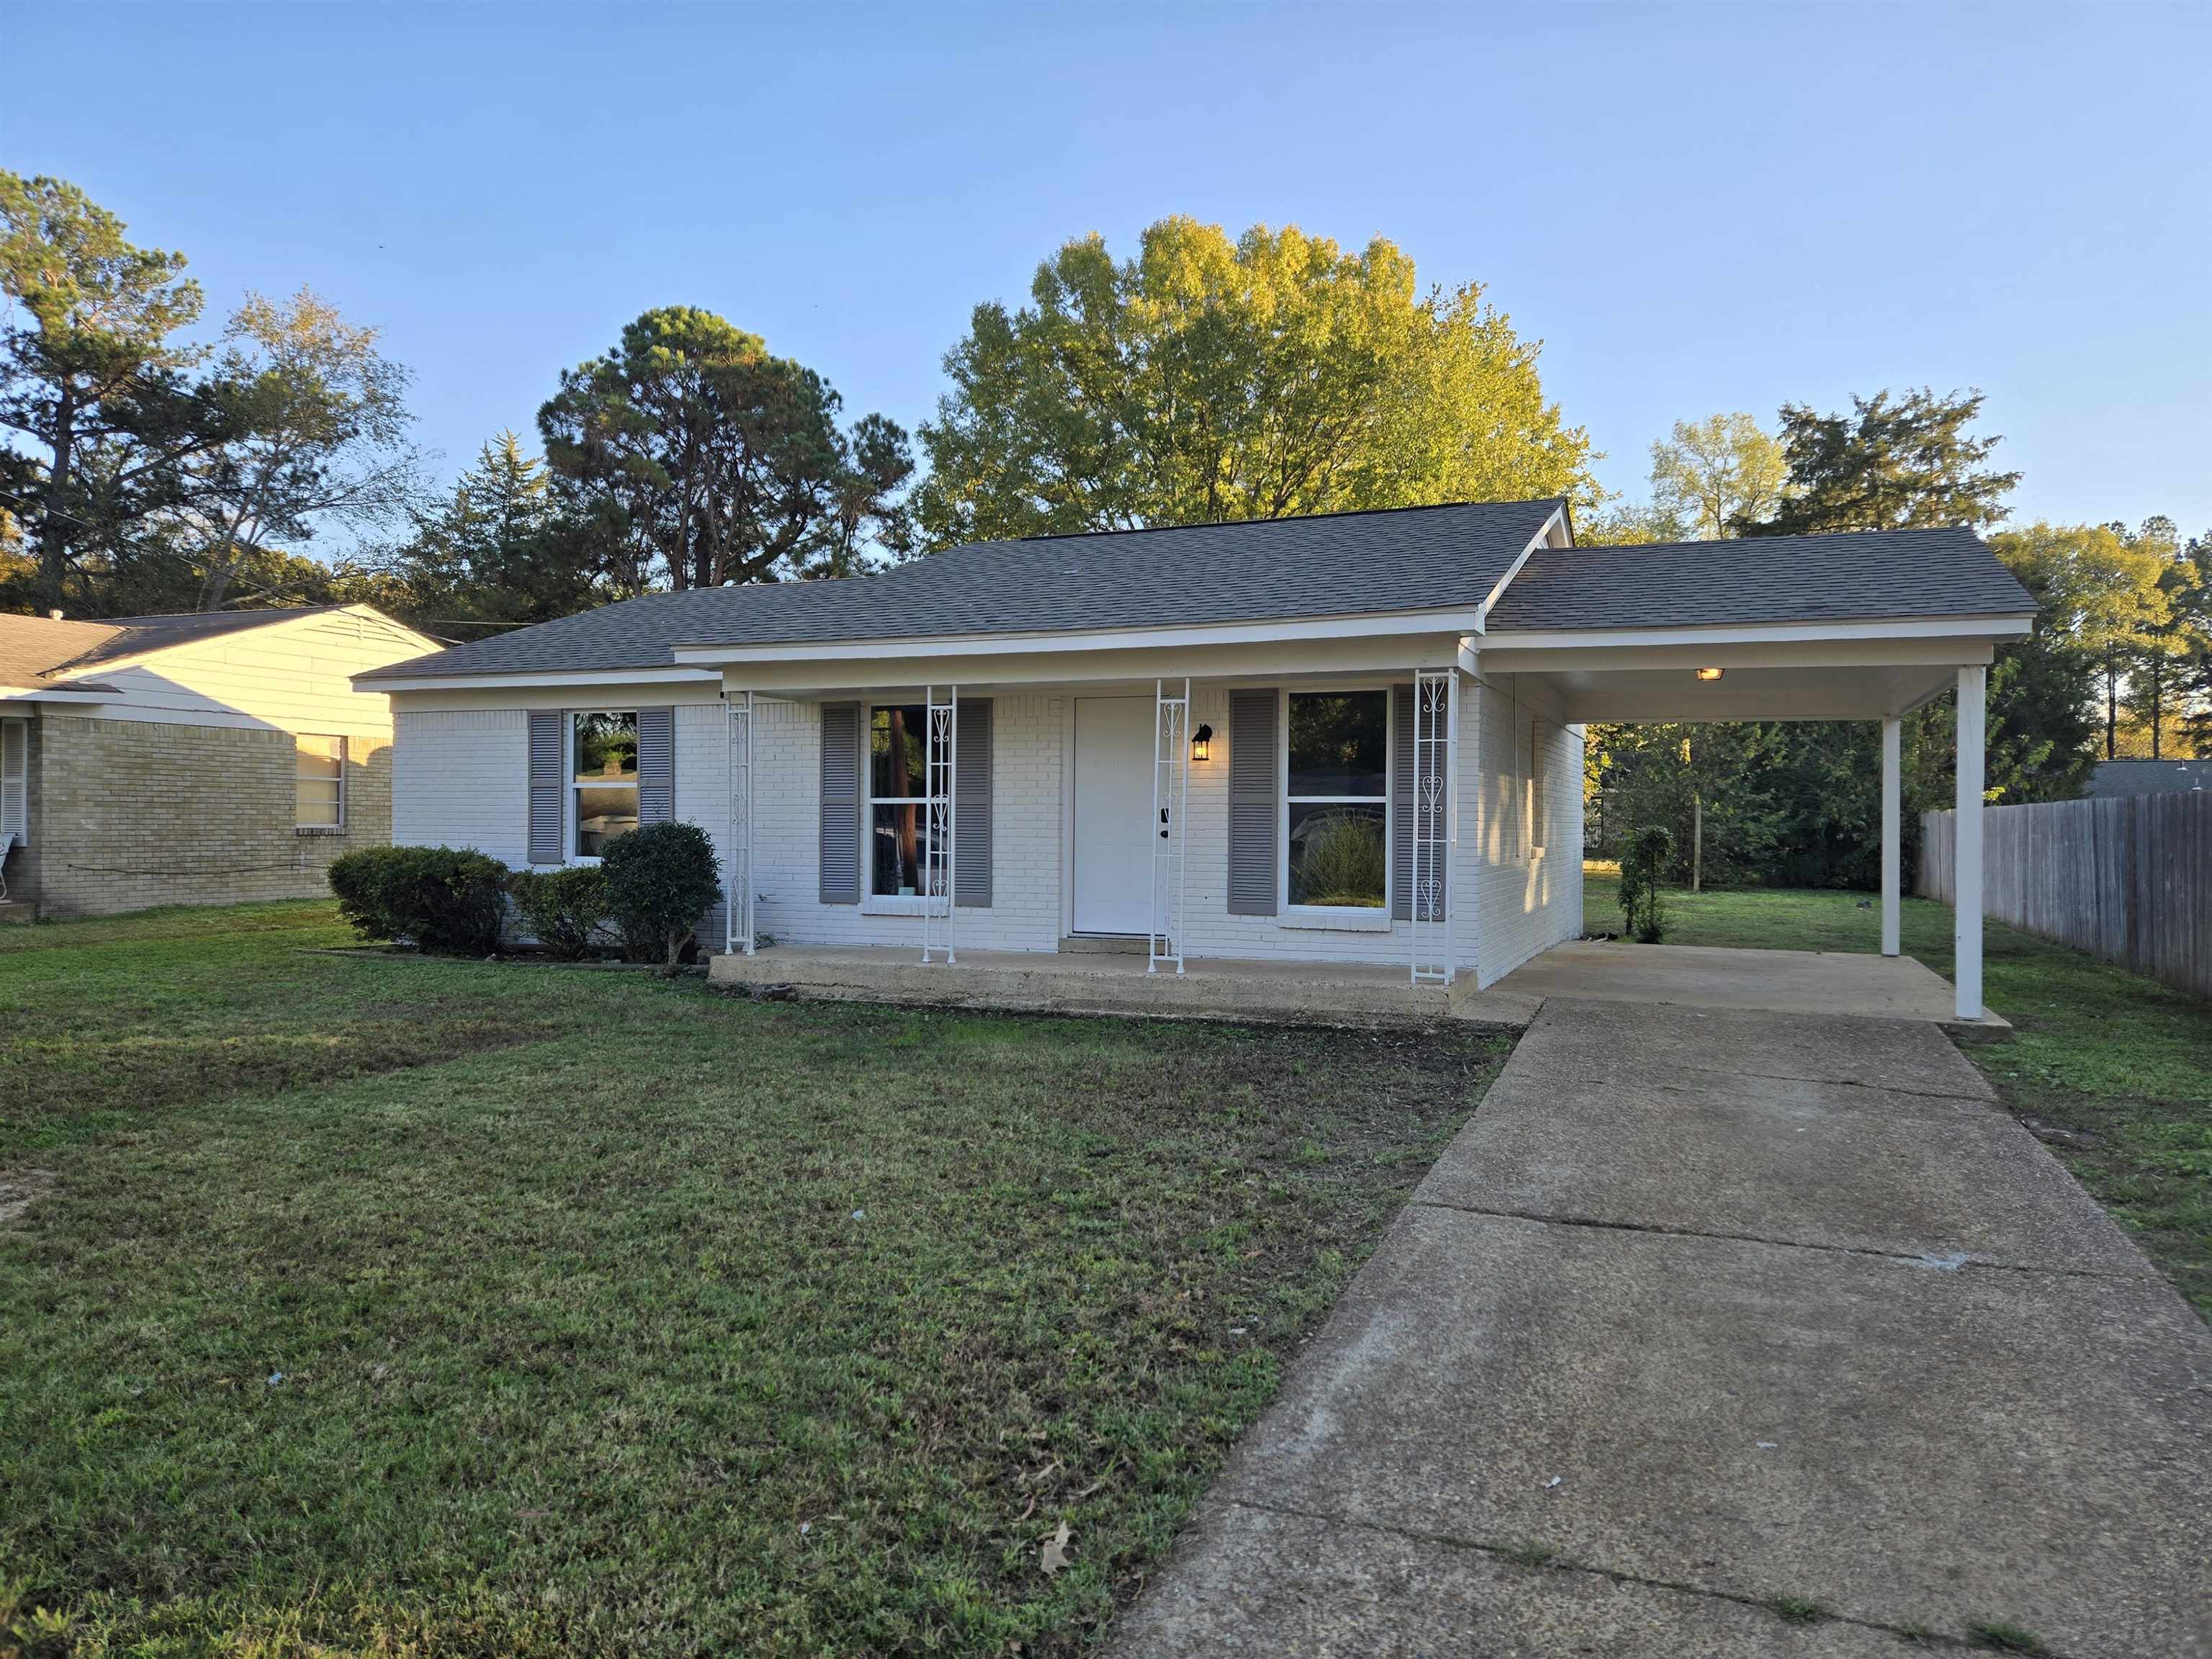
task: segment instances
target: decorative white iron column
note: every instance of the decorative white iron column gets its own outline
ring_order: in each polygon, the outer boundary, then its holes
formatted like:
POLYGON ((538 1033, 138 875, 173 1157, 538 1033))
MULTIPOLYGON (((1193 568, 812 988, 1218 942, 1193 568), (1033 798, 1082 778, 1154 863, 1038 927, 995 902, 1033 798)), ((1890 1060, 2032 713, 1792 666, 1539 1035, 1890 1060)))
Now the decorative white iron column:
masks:
POLYGON ((752 821, 752 766, 755 695, 752 691, 733 692, 724 690, 729 799, 725 847, 726 908, 726 951, 753 955, 756 950, 755 887, 751 876, 752 821))
POLYGON ((1455 670, 1416 671, 1413 687, 1411 854, 1411 982, 1451 983, 1455 966, 1449 921, 1449 857, 1452 838, 1455 720, 1455 670))
POLYGON ((1958 670, 1954 896, 1954 956, 1955 1012, 1960 1019, 1979 1019, 1983 1013, 1983 848, 1986 668, 1972 665, 1958 670))
POLYGON ((1901 718, 1887 715, 1881 720, 1881 951, 1886 957, 1900 955, 1901 790, 1901 718))
POLYGON ((1171 960, 1177 974, 1184 972, 1184 817, 1187 806, 1190 687, 1185 678, 1180 696, 1169 696, 1164 680, 1156 680, 1155 756, 1153 771, 1152 897, 1147 971, 1151 974, 1171 960))
POLYGON ((954 910, 957 873, 957 687, 948 687, 942 702, 933 684, 927 689, 927 728, 925 830, 923 849, 923 962, 927 963, 939 950, 948 965, 957 962, 954 938, 954 910))

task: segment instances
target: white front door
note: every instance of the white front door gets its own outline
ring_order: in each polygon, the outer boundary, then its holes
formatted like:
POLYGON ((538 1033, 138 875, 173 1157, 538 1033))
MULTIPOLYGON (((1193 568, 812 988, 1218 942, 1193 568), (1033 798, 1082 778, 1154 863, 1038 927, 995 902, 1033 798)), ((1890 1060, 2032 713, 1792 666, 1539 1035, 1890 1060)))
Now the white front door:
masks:
POLYGON ((1152 697, 1085 697, 1075 701, 1073 817, 1073 930, 1088 933, 1146 934, 1151 927, 1152 775, 1157 705, 1152 697))

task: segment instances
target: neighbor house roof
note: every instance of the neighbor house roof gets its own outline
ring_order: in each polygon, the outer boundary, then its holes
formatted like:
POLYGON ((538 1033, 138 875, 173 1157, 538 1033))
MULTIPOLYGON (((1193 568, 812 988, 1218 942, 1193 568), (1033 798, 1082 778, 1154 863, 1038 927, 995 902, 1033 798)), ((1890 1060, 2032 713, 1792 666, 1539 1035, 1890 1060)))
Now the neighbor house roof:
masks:
POLYGON ((2199 793, 2212 789, 2212 761, 2115 759, 2097 762, 2084 793, 2093 798, 2183 793, 2199 793))
POLYGON ((95 621, 0 614, 0 685, 27 687, 58 684, 65 680, 82 690, 112 689, 76 678, 98 665, 344 607, 322 606, 125 617, 95 621))
POLYGON ((10 614, 0 614, 0 686, 28 687, 40 683, 52 670, 104 642, 115 630, 112 625, 10 614))
POLYGON ((2036 602, 1973 532, 1963 528, 1839 533, 1681 543, 1539 548, 1486 618, 1489 636, 1515 632, 2031 614, 2036 602))
POLYGON ((1480 503, 972 544, 860 578, 694 590, 646 596, 357 676, 365 681, 465 674, 569 672, 670 667, 674 647, 844 642, 980 634, 1073 632, 1480 607, 1564 503, 1555 500, 1480 503))

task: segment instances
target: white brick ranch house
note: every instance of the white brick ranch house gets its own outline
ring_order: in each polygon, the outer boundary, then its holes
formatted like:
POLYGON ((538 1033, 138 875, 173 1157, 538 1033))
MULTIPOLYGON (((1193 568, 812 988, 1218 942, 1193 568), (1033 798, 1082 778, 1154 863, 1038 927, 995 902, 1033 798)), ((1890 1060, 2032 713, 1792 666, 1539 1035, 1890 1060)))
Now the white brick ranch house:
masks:
POLYGON ((2027 632, 2034 605, 1978 538, 1962 529, 1601 549, 1576 547, 1564 501, 1470 504, 971 544, 858 579, 658 593, 357 676, 392 699, 395 842, 473 846, 517 867, 582 861, 635 823, 673 816, 708 830, 729 874, 729 902, 710 923, 716 948, 863 946, 903 953, 1054 952, 1125 940, 1169 973, 1195 958, 1389 964, 1412 982, 1490 984, 1549 945, 1580 935, 1583 726, 1589 720, 1863 719, 1887 722, 1890 819, 1895 820, 1897 719, 1956 684, 1969 708, 1960 790, 1979 802, 1981 679, 1996 642, 2027 632))

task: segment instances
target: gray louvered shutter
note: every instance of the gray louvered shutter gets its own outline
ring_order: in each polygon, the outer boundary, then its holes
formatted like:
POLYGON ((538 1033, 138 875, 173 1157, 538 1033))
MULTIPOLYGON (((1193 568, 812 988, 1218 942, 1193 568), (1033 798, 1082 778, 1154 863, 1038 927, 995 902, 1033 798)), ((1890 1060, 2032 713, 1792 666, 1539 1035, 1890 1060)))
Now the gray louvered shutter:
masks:
POLYGON ((528 716, 527 858, 532 865, 554 865, 563 860, 563 712, 532 712, 528 716))
POLYGON ((637 711, 638 820, 641 824, 669 822, 674 818, 674 709, 668 707, 642 708, 637 711))
POLYGON ((1413 836, 1415 812, 1413 801, 1414 751, 1413 687, 1396 684, 1390 689, 1393 744, 1391 785, 1392 857, 1392 916, 1398 921, 1412 919, 1413 836))
POLYGON ((960 698, 957 706, 957 765, 955 783, 955 899, 960 908, 988 908, 992 902, 993 848, 993 704, 989 700, 960 698))
POLYGON ((1278 912, 1279 827, 1282 793, 1278 769, 1277 714, 1279 698, 1275 689, 1234 690, 1230 693, 1228 911, 1233 915, 1273 915, 1278 912))
POLYGON ((860 846, 861 732, 859 703, 824 703, 821 708, 821 738, 818 898, 822 903, 858 904, 861 895, 860 846))

